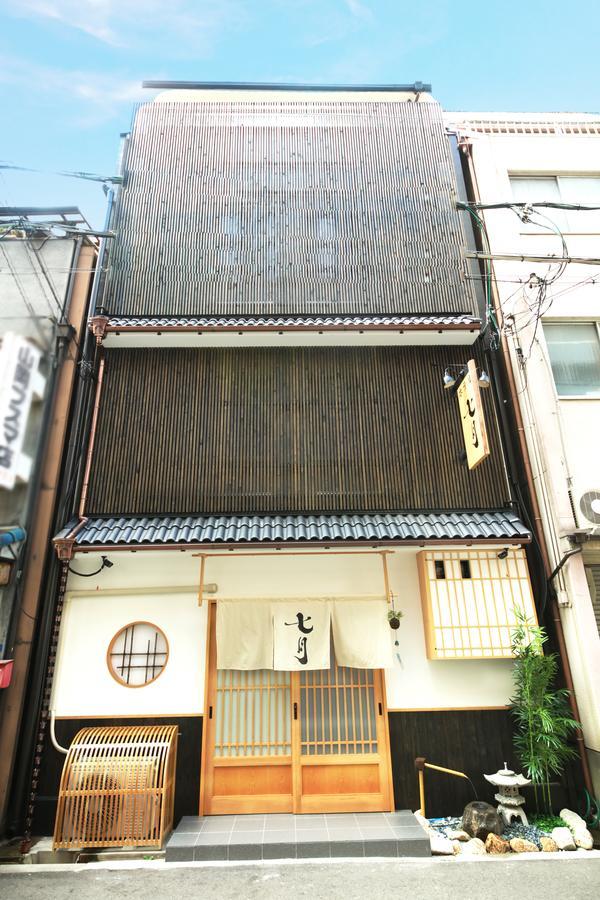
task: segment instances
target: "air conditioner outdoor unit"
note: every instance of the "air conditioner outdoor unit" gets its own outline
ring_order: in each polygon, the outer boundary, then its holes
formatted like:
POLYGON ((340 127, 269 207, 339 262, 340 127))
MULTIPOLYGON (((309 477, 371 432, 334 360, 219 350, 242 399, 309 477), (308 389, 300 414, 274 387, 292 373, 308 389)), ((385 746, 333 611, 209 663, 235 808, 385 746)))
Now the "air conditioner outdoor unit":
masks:
POLYGON ((600 536, 600 489, 591 489, 582 493, 579 498, 579 510, 581 514, 581 523, 584 527, 590 525, 590 534, 593 536, 600 536))

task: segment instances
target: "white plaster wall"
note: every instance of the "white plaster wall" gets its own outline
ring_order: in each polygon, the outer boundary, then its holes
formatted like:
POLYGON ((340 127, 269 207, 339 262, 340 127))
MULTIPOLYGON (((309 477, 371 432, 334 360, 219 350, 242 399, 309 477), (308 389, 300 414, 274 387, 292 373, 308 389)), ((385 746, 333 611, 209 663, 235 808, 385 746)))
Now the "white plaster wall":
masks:
MULTIPOLYGON (((524 378, 516 356, 516 342, 508 339, 543 521, 553 567, 571 545, 561 536, 575 528, 568 492, 571 487, 576 504, 582 491, 600 487, 600 470, 598 466, 600 439, 600 399, 561 399, 557 397, 542 330, 538 330, 535 341, 532 327, 520 331, 518 342, 527 357, 531 348, 524 378)), ((474 164, 481 201, 492 203, 512 200, 509 175, 546 174, 600 176, 600 135, 576 135, 472 134, 474 164)), ((587 746, 600 752, 600 644, 581 558, 570 559, 557 581, 557 587, 565 592, 569 605, 560 610, 587 746)), ((570 264, 561 279, 550 288, 555 295, 561 292, 545 315, 544 320, 600 320, 600 267, 570 264), (590 275, 596 279, 596 284, 575 285, 590 275)), ((557 238, 524 233, 517 217, 509 211, 491 211, 485 214, 492 253, 558 254, 561 248, 557 238)), ((517 281, 526 278, 533 272, 543 276, 548 269, 544 263, 494 262, 500 298, 506 312, 522 312, 524 308, 517 281)), ((599 234, 583 234, 577 224, 586 214, 573 214, 565 235, 569 256, 600 257, 599 234)), ((552 114, 541 117, 562 126, 575 118, 590 121, 598 128, 599 117, 552 114)), ((496 120, 521 120, 529 118, 524 114, 488 114, 496 120)), ((465 123, 477 118, 478 114, 464 113, 461 120, 465 123)), ((451 120, 455 123, 462 117, 454 115, 451 120)))
POLYGON ((512 685, 511 676, 513 665, 510 660, 427 660, 416 558, 415 551, 400 551, 392 556, 389 563, 392 589, 398 596, 397 602, 404 614, 397 634, 402 665, 386 673, 387 697, 388 708, 406 710, 415 709, 475 708, 504 706, 509 703, 512 685))
MULTIPOLYGON (((115 566, 88 580, 70 575, 59 646, 53 701, 57 716, 196 714, 203 712, 206 620, 206 602, 198 609, 196 594, 200 562, 190 551, 140 551, 136 553, 117 551, 107 554, 115 566), (137 619, 149 620, 163 629, 170 643, 170 659, 162 675, 152 684, 135 690, 120 686, 108 673, 105 654, 110 640, 121 627, 137 619)), ((504 660, 428 661, 426 656, 416 558, 417 548, 406 548, 388 554, 390 586, 404 615, 399 632, 390 632, 390 641, 397 636, 402 664, 386 672, 387 698, 389 709, 479 708, 505 706, 510 698, 512 662, 504 660)), ((205 582, 219 585, 215 597, 287 597, 384 595, 382 559, 378 553, 356 555, 327 550, 319 555, 281 553, 248 557, 241 552, 223 552, 223 557, 206 560, 205 582)), ((71 565, 79 571, 93 571, 100 565, 98 554, 79 554, 71 565)))
POLYGON ((52 703, 57 717, 186 715, 203 713, 206 633, 206 606, 198 608, 197 597, 190 593, 170 593, 166 589, 163 593, 130 595, 101 591, 83 595, 69 595, 65 601, 52 703), (118 683, 108 671, 106 655, 110 641, 121 628, 135 620, 147 620, 161 628, 169 642, 169 659, 161 675, 149 685, 138 688, 129 688, 118 683))

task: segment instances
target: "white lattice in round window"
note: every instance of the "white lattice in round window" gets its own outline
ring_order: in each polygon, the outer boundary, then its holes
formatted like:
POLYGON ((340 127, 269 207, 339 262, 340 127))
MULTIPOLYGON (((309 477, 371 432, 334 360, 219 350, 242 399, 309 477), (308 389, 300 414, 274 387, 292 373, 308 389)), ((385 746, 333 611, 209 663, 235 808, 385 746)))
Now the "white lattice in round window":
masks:
POLYGON ((150 684, 159 677, 166 665, 169 654, 169 647, 166 637, 160 628, 149 622, 137 621, 127 625, 114 636, 107 651, 107 662, 110 673, 120 684, 129 687, 140 687, 150 684))

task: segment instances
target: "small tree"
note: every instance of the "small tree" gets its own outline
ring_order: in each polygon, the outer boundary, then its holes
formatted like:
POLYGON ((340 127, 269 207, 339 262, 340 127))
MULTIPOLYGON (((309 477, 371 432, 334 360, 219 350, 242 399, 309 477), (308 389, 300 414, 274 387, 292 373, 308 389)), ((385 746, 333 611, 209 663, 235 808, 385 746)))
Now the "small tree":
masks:
POLYGON ((533 784, 536 806, 539 812, 540 802, 547 812, 551 813, 550 775, 561 775, 567 760, 577 755, 567 741, 572 733, 582 726, 572 718, 568 703, 569 691, 562 689, 553 689, 557 668, 557 657, 555 653, 544 654, 543 647, 547 640, 545 628, 530 623, 523 611, 518 608, 515 612, 518 624, 511 636, 512 649, 515 657, 513 677, 515 693, 511 700, 512 712, 515 722, 514 747, 519 760, 533 784))

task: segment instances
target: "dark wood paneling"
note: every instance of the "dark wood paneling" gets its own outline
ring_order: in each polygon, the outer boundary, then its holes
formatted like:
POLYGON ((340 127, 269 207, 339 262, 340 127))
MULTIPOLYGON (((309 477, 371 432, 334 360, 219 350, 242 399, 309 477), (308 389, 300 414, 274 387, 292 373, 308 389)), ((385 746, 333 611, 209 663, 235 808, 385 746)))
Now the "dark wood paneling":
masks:
MULTIPOLYGON (((179 728, 176 777, 174 821, 176 825, 183 815, 198 815, 202 737, 202 716, 194 717, 183 717, 91 719, 68 719, 56 721, 56 736, 59 744, 67 748, 77 732, 84 727, 115 726, 133 724, 177 724, 179 728)), ((54 749, 48 738, 43 749, 39 784, 33 824, 33 834, 48 835, 53 834, 58 792, 65 756, 54 749)))
POLYGON ((284 98, 274 102, 240 100, 148 103, 138 110, 128 145, 123 186, 119 192, 115 220, 117 239, 109 251, 109 269, 103 305, 114 315, 152 315, 406 312, 475 312, 473 285, 465 279, 465 242, 456 205, 457 185, 441 109, 437 103, 376 102, 333 100, 307 96, 299 102, 284 98))
POLYGON ((501 507, 509 498, 490 394, 483 391, 491 442, 491 457, 471 473, 462 460, 464 447, 456 399, 441 387, 445 366, 464 362, 473 351, 469 348, 309 348, 245 350, 108 350, 87 510, 89 514, 158 514, 271 512, 368 511, 501 507))
MULTIPOLYGON (((419 809, 418 781, 414 763, 416 757, 424 757, 431 763, 464 772, 472 781, 480 799, 494 804, 494 788, 483 778, 483 774, 493 774, 506 763, 517 772, 522 771, 513 752, 512 742, 513 732, 510 710, 450 710, 417 712, 389 712, 389 720, 392 766, 396 809, 419 809)), ((461 815, 465 804, 476 797, 468 782, 463 779, 431 771, 425 771, 427 817, 461 815)), ((578 766, 569 766, 564 776, 552 791, 555 808, 575 803, 571 808, 579 809, 581 794, 578 766)), ((535 812, 535 805, 531 790, 525 789, 528 811, 535 812)))

